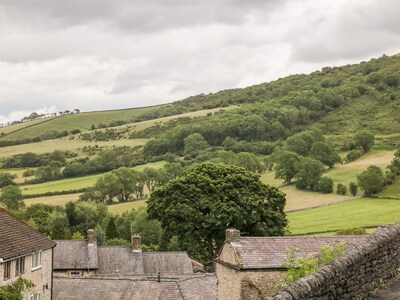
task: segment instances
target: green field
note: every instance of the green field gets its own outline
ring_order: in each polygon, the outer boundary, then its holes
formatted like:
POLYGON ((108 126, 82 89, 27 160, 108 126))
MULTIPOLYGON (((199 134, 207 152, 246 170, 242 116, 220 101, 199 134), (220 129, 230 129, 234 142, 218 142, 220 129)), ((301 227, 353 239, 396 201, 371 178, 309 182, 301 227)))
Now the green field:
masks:
POLYGON ((27 206, 34 204, 41 203, 39 204, 56 205, 64 205, 69 202, 71 201, 73 202, 78 200, 80 193, 63 195, 50 196, 42 197, 26 199, 24 201, 27 206))
POLYGON ((399 198, 400 200, 400 175, 399 177, 398 175, 393 184, 385 186, 384 190, 376 195, 379 197, 382 198, 399 198))
POLYGON ((289 229, 292 234, 302 234, 352 228, 356 227, 373 226, 378 226, 382 224, 392 224, 400 221, 400 200, 393 200, 362 198, 342 203, 324 207, 308 210, 298 212, 288 213, 289 229))
POLYGON ((0 128, 0 134, 4 133, 5 134, 9 134, 13 132, 21 130, 27 127, 34 126, 40 123, 46 122, 51 120, 55 118, 54 117, 50 117, 52 118, 39 119, 28 122, 17 124, 9 126, 2 128, 0 128))
POLYGON ((47 140, 36 143, 26 144, 4 147, 0 147, 0 157, 5 157, 28 152, 33 152, 37 154, 47 153, 51 152, 55 150, 60 150, 64 151, 69 150, 75 152, 77 152, 85 146, 93 146, 97 145, 100 147, 105 147, 110 148, 114 146, 132 146, 143 145, 147 141, 144 139, 129 139, 110 141, 101 141, 93 142, 74 139, 75 140, 71 140, 67 137, 61 139, 47 140))
POLYGON ((108 211, 112 213, 116 213, 119 214, 126 211, 133 209, 137 209, 140 207, 146 206, 146 200, 140 200, 138 201, 134 201, 125 203, 109 205, 108 207, 108 211))
MULTIPOLYGON (((88 187, 93 186, 99 177, 105 174, 96 174, 80 177, 74 178, 70 178, 42 183, 40 184, 22 185, 21 189, 24 195, 36 194, 40 194, 48 192, 67 191, 80 189, 88 187)), ((135 167, 136 170, 141 170, 146 167, 161 168, 165 163, 165 161, 158 161, 160 162, 151 163, 135 167)))

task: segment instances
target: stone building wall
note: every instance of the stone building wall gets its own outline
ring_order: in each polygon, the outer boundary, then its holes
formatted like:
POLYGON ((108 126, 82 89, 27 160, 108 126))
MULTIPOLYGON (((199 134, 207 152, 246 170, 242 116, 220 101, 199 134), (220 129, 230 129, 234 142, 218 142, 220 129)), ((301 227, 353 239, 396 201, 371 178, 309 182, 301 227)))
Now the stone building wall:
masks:
MULTIPOLYGON (((42 252, 42 258, 41 267, 33 269, 31 268, 32 264, 32 255, 25 256, 25 272, 20 276, 33 282, 34 287, 30 289, 25 292, 24 299, 30 300, 30 296, 40 291, 41 295, 41 299, 46 300, 51 300, 52 268, 52 249, 48 249, 43 251, 42 252)), ((10 279, 3 281, 4 271, 4 264, 0 264, 0 274, 1 278, 0 282, 0 286, 5 285, 11 284, 17 280, 19 276, 15 276, 16 264, 15 260, 11 260, 11 275, 10 279)))
POLYGON ((302 299, 368 299, 370 292, 377 288, 385 281, 395 276, 399 270, 400 264, 400 222, 392 226, 381 226, 375 233, 370 236, 366 242, 358 246, 343 256, 312 274, 301 279, 289 288, 283 290, 273 297, 274 300, 283 299, 287 300, 302 299))

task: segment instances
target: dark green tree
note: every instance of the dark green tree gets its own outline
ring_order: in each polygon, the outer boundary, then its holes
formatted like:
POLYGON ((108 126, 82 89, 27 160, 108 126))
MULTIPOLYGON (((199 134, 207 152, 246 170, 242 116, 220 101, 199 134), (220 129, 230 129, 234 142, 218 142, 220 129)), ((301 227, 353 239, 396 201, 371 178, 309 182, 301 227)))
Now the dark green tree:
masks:
POLYGON ((117 227, 113 216, 109 220, 106 230, 106 236, 108 240, 110 240, 114 238, 119 238, 119 233, 118 235, 117 227))
POLYGON ((16 184, 13 180, 13 178, 11 174, 7 173, 0 173, 0 188, 11 185, 15 185, 16 184))
POLYGON ((34 285, 32 282, 24 278, 20 277, 13 283, 0 287, 0 299, 3 300, 20 300, 24 299, 24 292, 25 290, 33 287, 34 285))
POLYGON ((384 174, 381 168, 377 166, 373 165, 372 165, 367 168, 367 170, 358 175, 357 178, 359 187, 363 190, 365 195, 368 196, 372 195, 379 192, 383 189, 385 183, 385 179, 384 174))
POLYGON ((368 152, 374 144, 374 136, 371 132, 366 130, 362 130, 362 131, 356 133, 354 137, 354 142, 356 147, 362 148, 364 152, 368 152))
POLYGON ((316 191, 326 194, 334 192, 333 191, 333 181, 331 178, 325 177, 321 177, 317 184, 316 191))
POLYGON ((275 177, 278 178, 284 179, 285 183, 289 184, 296 174, 298 170, 297 171, 296 163, 297 163, 301 160, 299 155, 297 153, 289 151, 282 151, 277 157, 275 163, 275 177))
POLYGON ((326 142, 315 142, 312 146, 312 147, 310 151, 309 156, 318 160, 324 164, 331 168, 337 163, 341 161, 341 159, 330 143, 326 142))
POLYGON ((244 235, 282 235, 287 222, 285 214, 283 210, 285 205, 285 195, 277 189, 266 185, 261 182, 258 175, 247 171, 243 168, 221 164, 204 163, 194 167, 184 176, 175 179, 153 192, 150 197, 147 208, 150 218, 156 218, 161 222, 161 226, 169 236, 177 236, 186 250, 199 259, 211 261, 225 239, 225 228, 234 227, 242 231, 244 235))
POLYGON ((188 155, 195 156, 199 154, 202 151, 210 147, 210 146, 201 134, 197 133, 193 133, 185 138, 184 141, 184 155, 188 155))
POLYGON ((7 209, 12 210, 18 210, 24 207, 25 205, 24 201, 23 200, 23 196, 21 190, 18 186, 11 185, 1 188, 0 203, 4 204, 7 209))
POLYGON ((307 157, 296 163, 295 165, 298 171, 295 176, 296 182, 296 187, 300 189, 306 189, 315 190, 320 179, 325 169, 323 164, 317 160, 307 157))
POLYGON ((338 183, 337 186, 337 194, 342 195, 343 195, 347 194, 347 187, 343 184, 342 183, 338 183))
POLYGON ((356 195, 358 191, 358 185, 356 183, 352 182, 349 183, 349 188, 350 192, 353 196, 357 196, 356 195))

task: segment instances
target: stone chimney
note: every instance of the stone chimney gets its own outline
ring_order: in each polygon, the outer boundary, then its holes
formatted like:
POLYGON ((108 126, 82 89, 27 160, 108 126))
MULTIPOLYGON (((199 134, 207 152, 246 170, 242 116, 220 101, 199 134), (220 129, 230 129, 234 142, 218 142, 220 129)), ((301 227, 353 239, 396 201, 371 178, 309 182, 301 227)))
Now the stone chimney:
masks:
POLYGON ((140 252, 142 251, 141 246, 141 238, 139 234, 134 234, 132 237, 132 252, 140 252))
POLYGON ((90 244, 94 244, 94 243, 96 240, 95 235, 95 231, 92 229, 88 229, 87 234, 87 243, 90 244))
POLYGON ((236 229, 232 228, 228 229, 226 229, 226 242, 231 242, 236 240, 240 238, 240 231, 236 229))

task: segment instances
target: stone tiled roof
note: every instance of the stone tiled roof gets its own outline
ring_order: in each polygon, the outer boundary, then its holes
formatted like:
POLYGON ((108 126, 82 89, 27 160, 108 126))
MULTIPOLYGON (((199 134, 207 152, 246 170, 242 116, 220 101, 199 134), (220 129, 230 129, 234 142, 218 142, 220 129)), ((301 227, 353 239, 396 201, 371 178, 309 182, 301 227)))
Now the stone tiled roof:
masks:
POLYGON ((83 278, 79 279, 71 278, 54 278, 54 298, 60 300, 90 299, 103 300, 154 300, 158 299, 169 300, 189 299, 196 300, 216 300, 216 277, 211 274, 204 274, 202 275, 194 275, 175 277, 162 277, 159 283, 156 277, 143 277, 118 279, 102 278, 83 278))
POLYGON ((65 240, 58 240, 54 253, 54 270, 84 270, 88 269, 97 270, 97 274, 106 275, 114 275, 118 274, 125 275, 156 275, 160 272, 162 274, 192 274, 193 272, 191 261, 186 252, 132 252, 132 247, 120 246, 97 246, 96 242, 93 244, 89 244, 85 241, 65 240))
POLYGON ((54 269, 59 270, 67 270, 71 269, 84 270, 90 269, 92 270, 98 268, 98 261, 97 246, 96 242, 89 244, 85 241, 77 240, 56 240, 57 245, 54 250, 54 269))
POLYGON ((51 241, 45 236, 40 233, 23 222, 19 220, 0 207, 0 259, 6 260, 23 255, 29 254, 39 250, 43 250, 51 248, 55 246, 55 242, 51 241))
POLYGON ((298 254, 302 256, 313 255, 317 255, 321 247, 327 245, 334 246, 343 241, 346 245, 346 250, 350 249, 366 240, 366 236, 335 236, 329 237, 307 236, 301 236, 299 237, 240 237, 234 241, 229 242, 235 253, 239 267, 242 269, 253 269, 276 268, 281 268, 286 259, 287 251, 293 248, 297 248, 299 250, 298 254))

